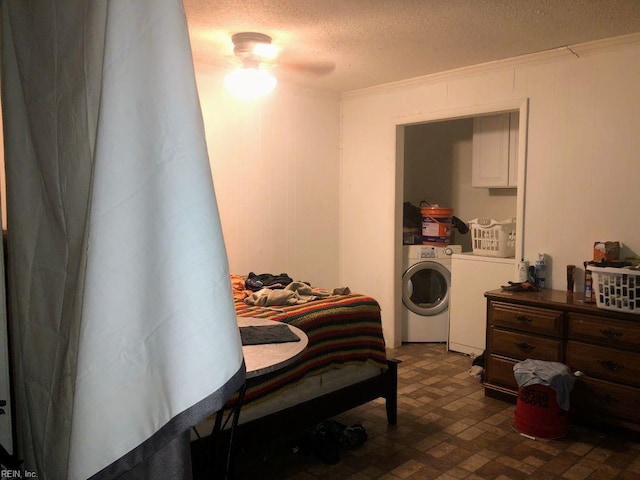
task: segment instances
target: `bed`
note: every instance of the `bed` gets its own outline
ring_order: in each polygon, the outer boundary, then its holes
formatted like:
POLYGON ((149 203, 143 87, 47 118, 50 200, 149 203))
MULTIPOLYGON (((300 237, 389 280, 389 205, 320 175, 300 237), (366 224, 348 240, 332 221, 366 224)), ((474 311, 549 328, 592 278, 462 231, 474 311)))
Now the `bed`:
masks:
POLYGON ((308 335, 308 346, 295 362, 281 370, 255 379, 248 383, 240 413, 238 431, 244 443, 264 440, 264 433, 284 435, 378 398, 385 399, 388 424, 396 424, 397 415, 397 360, 387 358, 382 333, 380 307, 376 300, 365 295, 351 293, 346 289, 329 290, 314 288, 311 296, 303 297, 302 303, 291 305, 251 305, 245 302, 252 292, 244 289, 243 277, 232 276, 236 312, 239 317, 261 318, 290 324, 299 328, 308 335))

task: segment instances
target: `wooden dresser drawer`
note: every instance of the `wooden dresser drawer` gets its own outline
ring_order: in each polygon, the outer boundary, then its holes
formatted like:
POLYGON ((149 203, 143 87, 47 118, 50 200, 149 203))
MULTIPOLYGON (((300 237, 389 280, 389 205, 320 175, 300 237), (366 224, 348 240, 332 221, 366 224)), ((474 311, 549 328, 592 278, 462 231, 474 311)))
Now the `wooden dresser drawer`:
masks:
POLYGON ((589 341, 594 341, 615 347, 618 346, 631 349, 640 350, 640 321, 636 323, 613 319, 574 313, 569 313, 568 335, 570 339, 581 339, 589 341))
POLYGON ((490 310, 490 324, 503 327, 515 329, 523 331, 559 337, 562 333, 563 313, 555 310, 515 305, 499 302, 492 302, 490 310))
POLYGON ((546 361, 561 361, 562 345, 560 341, 552 338, 532 335, 511 331, 491 327, 490 344, 490 352, 520 360, 524 360, 529 358, 546 361))
POLYGON ((501 289, 486 292, 487 304, 485 371, 484 387, 486 396, 508 400, 517 399, 518 388, 512 369, 518 362, 528 359, 565 363, 572 371, 583 371, 585 376, 577 377, 571 398, 570 418, 583 421, 597 427, 611 425, 622 427, 640 433, 640 315, 599 309, 596 304, 585 303, 582 293, 569 293, 557 290, 543 289, 538 292, 514 292, 501 289))
POLYGON ((513 373, 513 368, 517 361, 494 355, 490 355, 487 359, 488 365, 486 365, 487 377, 485 381, 491 384, 509 388, 515 393, 518 391, 518 386, 513 373))
POLYGON ((598 414, 619 419, 625 422, 640 423, 640 389, 615 384, 600 380, 585 377, 577 380, 571 395, 570 412, 576 412, 588 420, 593 420, 598 414))
POLYGON ((567 343, 567 363, 572 370, 579 370, 588 375, 592 375, 602 379, 619 382, 631 385, 640 385, 640 354, 613 348, 594 345, 573 341, 567 343))

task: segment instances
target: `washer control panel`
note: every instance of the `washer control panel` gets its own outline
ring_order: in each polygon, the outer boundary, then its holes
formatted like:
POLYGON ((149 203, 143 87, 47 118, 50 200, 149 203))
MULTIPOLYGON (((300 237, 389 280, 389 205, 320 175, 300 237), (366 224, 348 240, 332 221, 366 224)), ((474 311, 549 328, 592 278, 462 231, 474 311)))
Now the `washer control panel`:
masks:
POLYGON ((462 247, 459 245, 437 246, 433 245, 412 245, 410 246, 405 246, 407 253, 407 258, 412 259, 434 259, 450 257, 453 253, 462 253, 462 247))

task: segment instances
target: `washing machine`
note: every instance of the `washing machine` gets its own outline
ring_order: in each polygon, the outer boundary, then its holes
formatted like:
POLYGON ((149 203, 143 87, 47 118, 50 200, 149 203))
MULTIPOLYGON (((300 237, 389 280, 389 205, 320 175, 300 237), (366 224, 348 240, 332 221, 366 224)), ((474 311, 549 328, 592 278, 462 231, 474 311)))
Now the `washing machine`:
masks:
POLYGON ((458 245, 451 245, 446 247, 426 245, 409 245, 403 247, 404 259, 402 281, 402 300, 403 342, 447 342, 449 329, 449 304, 451 281, 451 262, 453 253, 462 253, 462 247, 458 245))

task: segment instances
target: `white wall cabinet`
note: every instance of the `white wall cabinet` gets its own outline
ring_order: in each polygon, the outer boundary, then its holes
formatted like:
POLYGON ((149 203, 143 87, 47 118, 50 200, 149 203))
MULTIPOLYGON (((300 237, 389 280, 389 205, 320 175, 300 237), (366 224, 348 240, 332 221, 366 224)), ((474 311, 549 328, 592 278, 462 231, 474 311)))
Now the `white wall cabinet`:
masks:
POLYGON ((503 114, 482 116, 474 118, 472 173, 472 186, 484 188, 517 188, 518 123, 520 118, 517 112, 503 114))

